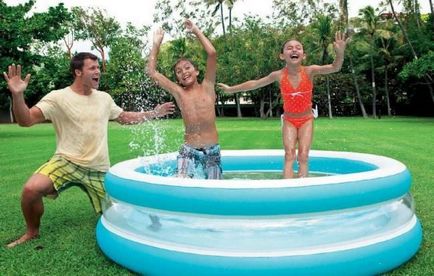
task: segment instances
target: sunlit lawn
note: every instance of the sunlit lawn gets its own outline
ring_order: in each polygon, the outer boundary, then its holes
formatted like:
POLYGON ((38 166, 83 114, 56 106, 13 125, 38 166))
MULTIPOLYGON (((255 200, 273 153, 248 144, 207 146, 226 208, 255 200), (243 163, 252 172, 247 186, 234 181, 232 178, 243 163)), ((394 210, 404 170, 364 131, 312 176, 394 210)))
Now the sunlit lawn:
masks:
MULTIPOLYGON (((318 119, 315 124, 313 149, 364 152, 392 157, 406 164, 413 176, 413 184, 411 190, 416 202, 416 212, 422 224, 424 233, 422 246, 419 252, 407 263, 391 272, 392 275, 434 275, 434 175, 433 171, 434 159, 434 118, 399 118, 384 118, 379 120, 354 118, 318 119)), ((40 238, 13 249, 0 248, 0 275, 121 275, 132 273, 107 259, 98 248, 95 238, 95 226, 98 218, 94 213, 86 195, 76 188, 72 188, 60 196, 57 200, 46 200, 40 238)), ((52 155, 55 145, 54 133, 50 124, 43 124, 28 128, 22 128, 15 125, 0 125, 0 188, 1 194, 0 209, 0 241, 3 245, 23 232, 24 224, 20 209, 20 195, 22 185, 35 169, 52 155)), ((109 136, 111 160, 114 163, 142 155, 155 153, 155 137, 164 139, 156 144, 162 152, 175 151, 182 142, 183 129, 181 120, 167 120, 144 126, 121 126, 111 123, 109 136), (151 126, 157 129, 156 133, 151 126)), ((281 149, 280 121, 276 119, 267 120, 252 119, 218 119, 218 126, 222 149, 281 149)))

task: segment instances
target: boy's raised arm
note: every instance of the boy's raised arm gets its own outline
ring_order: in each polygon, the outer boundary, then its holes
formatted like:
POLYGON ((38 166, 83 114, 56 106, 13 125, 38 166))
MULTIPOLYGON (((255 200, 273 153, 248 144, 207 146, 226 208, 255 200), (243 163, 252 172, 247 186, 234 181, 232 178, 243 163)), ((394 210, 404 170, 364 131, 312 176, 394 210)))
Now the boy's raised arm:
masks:
POLYGON ((157 71, 157 60, 161 44, 164 37, 164 32, 160 27, 154 31, 153 40, 153 45, 149 56, 147 70, 148 75, 161 87, 169 92, 176 97, 178 93, 180 87, 165 76, 157 71))
POLYGON ((213 87, 215 82, 216 77, 216 73, 217 55, 216 51, 214 47, 210 41, 202 32, 192 21, 187 19, 185 22, 185 25, 186 29, 196 35, 202 45, 207 53, 207 64, 204 81, 210 83, 213 87))

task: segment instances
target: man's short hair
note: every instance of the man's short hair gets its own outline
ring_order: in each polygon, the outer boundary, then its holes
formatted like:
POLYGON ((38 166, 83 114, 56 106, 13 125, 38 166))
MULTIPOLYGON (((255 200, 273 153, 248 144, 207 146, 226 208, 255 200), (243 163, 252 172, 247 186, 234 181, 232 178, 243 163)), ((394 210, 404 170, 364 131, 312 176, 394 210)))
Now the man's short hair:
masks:
POLYGON ((71 60, 70 65, 70 69, 72 74, 74 78, 76 77, 75 70, 82 70, 84 65, 84 61, 87 59, 96 60, 98 60, 98 57, 95 55, 91 53, 87 52, 83 52, 76 54, 71 60))

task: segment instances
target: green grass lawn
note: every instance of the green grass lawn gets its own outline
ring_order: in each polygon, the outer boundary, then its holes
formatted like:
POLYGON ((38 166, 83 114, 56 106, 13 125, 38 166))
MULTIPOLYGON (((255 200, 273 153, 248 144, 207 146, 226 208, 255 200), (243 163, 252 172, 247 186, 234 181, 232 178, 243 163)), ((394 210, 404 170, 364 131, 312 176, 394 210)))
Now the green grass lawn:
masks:
MULTIPOLYGON (((94 213, 86 195, 77 188, 71 188, 65 192, 56 200, 45 200, 45 213, 42 220, 41 236, 37 239, 12 249, 6 249, 4 244, 21 235, 25 229, 20 207, 20 196, 23 183, 42 163, 51 157, 55 148, 55 137, 51 124, 42 124, 29 128, 22 128, 15 125, 0 125, 0 188, 1 194, 0 209, 0 275, 128 275, 132 273, 107 259, 97 246, 95 236, 95 227, 98 217, 94 213)), ((423 228, 423 243, 420 250, 410 261, 388 274, 393 275, 434 275, 434 118, 405 118, 399 117, 376 120, 355 118, 316 119, 313 149, 362 152, 387 156, 403 162, 412 173, 413 179, 411 190, 416 202, 416 211, 423 228)), ((122 126, 112 123, 109 130, 110 154, 112 163, 136 157, 155 153, 154 143, 161 152, 176 151, 183 140, 183 129, 181 120, 165 120, 143 126, 122 126)), ((222 149, 282 149, 280 126, 280 120, 275 120, 247 119, 218 119, 218 126, 222 149)))

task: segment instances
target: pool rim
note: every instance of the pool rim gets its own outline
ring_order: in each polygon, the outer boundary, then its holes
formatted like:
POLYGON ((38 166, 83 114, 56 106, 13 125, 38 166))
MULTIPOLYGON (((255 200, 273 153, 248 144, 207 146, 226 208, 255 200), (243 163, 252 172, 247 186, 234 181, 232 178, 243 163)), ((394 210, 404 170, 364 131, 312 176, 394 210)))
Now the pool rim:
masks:
MULTIPOLYGON (((337 184, 347 182, 352 182, 387 177, 401 173, 407 170, 406 166, 401 162, 391 158, 383 156, 365 153, 336 151, 311 150, 308 157, 338 158, 365 162, 376 166, 377 169, 362 172, 337 175, 332 175, 317 177, 295 178, 290 179, 256 180, 249 180, 249 185, 242 184, 246 180, 232 179, 221 179, 223 180, 207 179, 205 183, 202 179, 179 178, 170 176, 160 176, 138 172, 136 168, 143 167, 144 163, 154 164, 161 160, 176 160, 177 152, 173 152, 154 156, 149 156, 126 160, 118 163, 114 165, 109 169, 108 173, 125 179, 161 185, 185 187, 194 187, 207 189, 220 188, 248 189, 257 188, 269 188, 296 187, 320 185, 333 183, 337 184)), ((222 158, 232 156, 282 156, 282 160, 284 155, 284 150, 267 149, 254 150, 221 150, 222 158)))
MULTIPOLYGON (((324 151, 312 151, 311 156, 322 156, 328 158, 345 158, 373 164, 378 168, 370 171, 328 176, 291 179, 263 180, 230 179, 217 180, 189 179, 151 175, 136 171, 144 163, 139 159, 132 159, 118 163, 106 174, 104 184, 107 194, 116 200, 140 206, 161 210, 218 215, 249 216, 290 214, 316 212, 357 207, 381 202, 401 197, 409 191, 411 180, 411 175, 404 165, 400 162, 390 158, 376 155, 356 153, 324 151)), ((240 151, 222 151, 222 156, 259 156, 268 157, 272 154, 282 156, 283 150, 244 150, 240 151)), ((167 158, 176 158, 176 153, 162 155, 167 158)), ((144 159, 155 161, 150 156, 144 159)))

